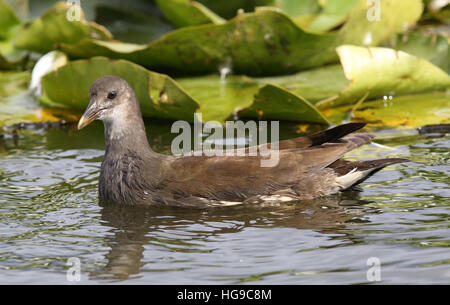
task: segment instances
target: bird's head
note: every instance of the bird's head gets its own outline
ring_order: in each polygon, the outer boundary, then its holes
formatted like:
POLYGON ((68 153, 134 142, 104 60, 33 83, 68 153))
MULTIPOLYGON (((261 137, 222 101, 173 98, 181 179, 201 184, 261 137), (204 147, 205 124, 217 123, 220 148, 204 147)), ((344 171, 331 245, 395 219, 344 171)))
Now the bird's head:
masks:
POLYGON ((86 126, 95 120, 101 120, 104 122, 112 122, 126 116, 127 110, 136 99, 134 95, 134 92, 127 82, 121 78, 116 76, 104 76, 93 83, 90 89, 90 99, 89 104, 83 115, 79 121, 78 126, 79 130, 86 126))

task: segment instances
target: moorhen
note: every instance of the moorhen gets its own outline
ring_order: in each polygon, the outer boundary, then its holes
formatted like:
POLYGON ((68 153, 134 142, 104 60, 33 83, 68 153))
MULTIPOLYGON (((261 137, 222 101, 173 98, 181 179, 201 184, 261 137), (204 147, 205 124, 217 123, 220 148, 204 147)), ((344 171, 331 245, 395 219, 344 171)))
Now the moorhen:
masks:
POLYGON ((278 164, 272 167, 262 167, 260 161, 264 157, 259 154, 255 156, 209 156, 203 155, 178 156, 155 153, 149 146, 138 101, 133 90, 125 80, 116 76, 104 76, 96 81, 90 88, 90 102, 78 125, 78 130, 97 119, 103 121, 105 130, 106 151, 101 167, 99 182, 99 197, 101 203, 114 203, 128 205, 158 205, 204 207, 273 201, 279 202, 308 199, 332 194, 349 188, 363 181, 386 166, 407 160, 396 158, 352 162, 341 159, 344 154, 372 140, 373 136, 366 133, 351 133, 363 127, 365 123, 349 123, 307 136, 282 141, 278 142, 278 164))

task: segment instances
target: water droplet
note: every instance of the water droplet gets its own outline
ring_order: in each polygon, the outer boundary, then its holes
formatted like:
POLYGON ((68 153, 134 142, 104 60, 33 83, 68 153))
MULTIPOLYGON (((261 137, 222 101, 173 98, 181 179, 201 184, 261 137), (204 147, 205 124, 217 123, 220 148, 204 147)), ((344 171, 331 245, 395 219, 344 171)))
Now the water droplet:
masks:
POLYGON ((232 66, 231 61, 229 58, 226 62, 219 66, 219 70, 220 78, 221 82, 224 82, 226 78, 227 75, 231 74, 232 70, 232 66))
POLYGON ((372 34, 371 32, 367 32, 365 36, 364 37, 363 41, 363 45, 370 45, 372 42, 372 34))

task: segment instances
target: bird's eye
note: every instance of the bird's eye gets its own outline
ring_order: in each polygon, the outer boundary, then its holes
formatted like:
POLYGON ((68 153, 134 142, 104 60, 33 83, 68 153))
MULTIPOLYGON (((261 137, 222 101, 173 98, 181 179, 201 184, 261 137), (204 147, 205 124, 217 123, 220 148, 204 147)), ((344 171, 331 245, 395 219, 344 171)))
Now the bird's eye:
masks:
POLYGON ((115 98, 117 94, 116 91, 111 91, 110 93, 109 91, 107 98, 111 100, 115 98))

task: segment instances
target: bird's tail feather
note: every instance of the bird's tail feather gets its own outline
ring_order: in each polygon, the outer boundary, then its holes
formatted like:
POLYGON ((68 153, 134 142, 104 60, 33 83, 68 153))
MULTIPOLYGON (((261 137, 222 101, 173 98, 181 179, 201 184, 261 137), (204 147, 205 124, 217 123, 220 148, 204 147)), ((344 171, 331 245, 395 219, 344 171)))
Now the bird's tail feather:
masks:
POLYGON ((394 164, 408 161, 407 159, 397 158, 391 158, 387 159, 383 159, 364 161, 357 161, 355 162, 343 160, 339 160, 335 162, 328 167, 332 168, 339 175, 336 179, 336 183, 338 184, 341 190, 344 190, 352 187, 364 181, 380 170, 387 166, 394 164))

